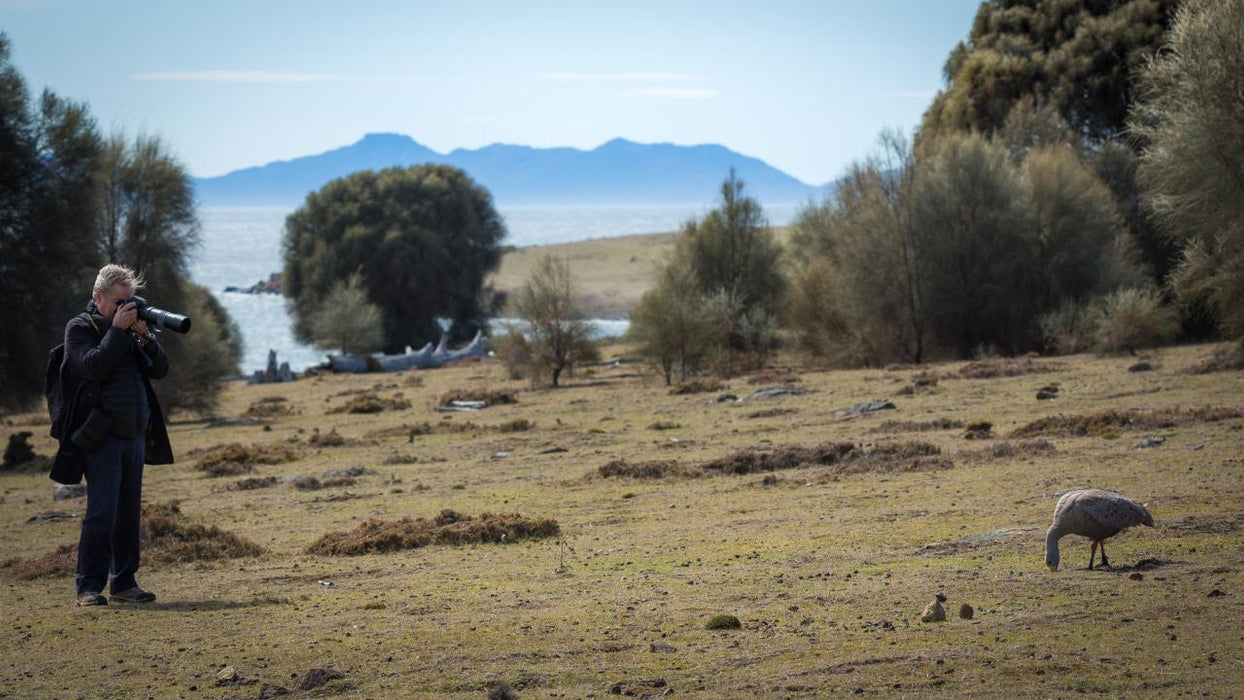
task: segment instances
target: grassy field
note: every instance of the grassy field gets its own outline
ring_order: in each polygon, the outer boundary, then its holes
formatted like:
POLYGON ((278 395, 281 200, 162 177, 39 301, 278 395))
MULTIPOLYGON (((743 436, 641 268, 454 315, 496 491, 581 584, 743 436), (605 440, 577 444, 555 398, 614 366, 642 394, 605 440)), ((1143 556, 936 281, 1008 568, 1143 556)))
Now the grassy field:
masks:
MULTIPOLYGON (((576 285, 590 316, 609 318, 626 316, 637 303, 644 292, 653 285, 658 266, 673 251, 677 233, 658 233, 581 241, 570 243, 518 248, 506 253, 499 268, 489 281, 499 290, 513 293, 520 289, 540 256, 550 254, 569 260, 576 285)), ((784 242, 789 238, 789 227, 774 227, 774 233, 778 240, 784 242)))
MULTIPOLYGON (((147 607, 75 608, 69 573, 23 580, 31 559, 76 542, 79 520, 27 521, 48 509, 82 512, 82 500, 54 502, 43 472, 1 474, 4 560, 5 643, 0 654, 0 697, 256 698, 265 684, 293 690, 308 668, 327 667, 342 674, 310 696, 480 698, 499 682, 528 697, 819 697, 834 694, 971 697, 1240 695, 1244 671, 1244 374, 1183 374, 1215 348, 1197 345, 1160 352, 1153 372, 1128 372, 1135 358, 1074 357, 984 366, 1020 375, 965 379, 962 363, 906 369, 823 372, 790 365, 707 394, 674 395, 635 365, 621 364, 578 375, 563 390, 529 390, 493 360, 408 374, 314 377, 289 385, 229 386, 220 416, 289 410, 260 422, 179 422, 170 428, 179 463, 146 470, 145 500, 153 505, 177 501, 188 522, 219 527, 259 544, 264 553, 244 558, 144 564, 138 579, 160 599, 147 607), (561 536, 495 544, 439 545, 383 554, 328 556, 307 553, 323 533, 353 529, 369 519, 432 518, 444 509, 556 519, 561 536), (1058 492, 1077 486, 1110 487, 1148 503, 1158 527, 1130 531, 1108 543, 1114 571, 1087 571, 1088 543, 1072 536, 1062 541, 1063 571, 1043 567, 1043 536, 1058 492), (252 474, 212 478, 195 467, 228 443, 292 450, 293 462, 256 465, 252 474), (850 441, 856 460, 730 475, 718 467, 758 465, 784 449, 850 441), (513 390, 518 402, 471 413, 437 414, 436 398, 450 389, 513 390), (1087 416, 1112 409, 1123 413, 1081 421, 1082 436, 1058 429, 1022 439, 1007 436, 1037 418, 1087 416), (759 401, 712 402, 723 391, 743 396, 784 378, 811 393, 759 401), (301 491, 288 479, 353 467, 369 470, 355 482, 301 491), (411 406, 372 414, 331 413, 367 392, 411 406), (618 459, 668 473, 664 478, 601 477, 597 469, 618 459), (849 419, 835 411, 886 396, 897 408, 849 419), (939 590, 947 596, 948 621, 922 624, 920 612, 939 590), (955 423, 991 421, 993 437, 970 441, 955 423), (718 613, 738 616, 741 630, 707 630, 705 622, 718 613), (236 490, 240 478, 279 477, 267 488, 236 490), (216 685, 216 674, 229 665, 242 684, 216 685), (1054 383, 1059 398, 1038 402, 1036 390, 1054 383), (346 444, 311 446, 319 441, 334 429, 346 444), (1133 449, 1146 437, 1166 438, 1158 447, 1133 449), (957 615, 964 602, 976 611, 970 621, 957 615)), ((37 453, 52 451, 37 414, 7 417, 0 438, 32 429, 37 453)))

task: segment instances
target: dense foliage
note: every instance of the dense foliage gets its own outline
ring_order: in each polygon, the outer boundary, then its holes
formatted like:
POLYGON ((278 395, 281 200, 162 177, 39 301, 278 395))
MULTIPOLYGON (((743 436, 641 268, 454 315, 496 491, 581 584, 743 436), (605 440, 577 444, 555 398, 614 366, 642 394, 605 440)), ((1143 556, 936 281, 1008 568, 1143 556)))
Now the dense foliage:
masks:
POLYGON ((1225 332, 1236 338, 1244 337, 1244 100, 1244 0, 1189 0, 1180 9, 1170 35, 1171 48, 1151 63, 1141 75, 1141 99, 1133 115, 1132 127, 1145 147, 1138 172, 1148 203, 1163 231, 1184 248, 1173 286, 1184 303, 1208 307, 1225 332))
POLYGON ((484 293, 484 278, 500 264, 500 243, 507 232, 488 192, 459 170, 442 164, 359 172, 332 182, 308 196, 304 204, 287 218, 285 229, 283 292, 291 299, 297 334, 304 340, 313 340, 312 319, 333 289, 356 273, 361 273, 368 299, 382 310, 384 349, 390 353, 436 341, 441 333, 437 319, 448 319, 453 338, 467 339, 484 326, 489 310, 484 293))
POLYGON ((722 184, 720 204, 700 221, 690 221, 682 230, 673 255, 659 274, 656 287, 645 295, 632 318, 632 338, 641 344, 642 354, 663 373, 668 384, 676 367, 681 378, 709 364, 720 373, 729 374, 739 367, 760 365, 773 348, 777 324, 786 296, 787 286, 782 249, 773 236, 757 200, 743 194, 744 184, 732 171, 722 184))
POLYGON ((224 310, 206 290, 189 282, 187 258, 199 241, 191 186, 184 169, 156 138, 141 137, 130 143, 119 135, 103 140, 87 107, 46 92, 32 105, 23 79, 10 62, 8 39, 0 34, 0 296, 8 301, 10 325, 0 339, 0 407, 11 409, 28 406, 41 395, 47 351, 63 340, 64 323, 89 301, 96 272, 106 261, 126 265, 140 272, 150 283, 142 294, 158 307, 191 315, 196 329, 188 338, 165 332, 163 337, 173 371, 155 387, 167 412, 178 408, 210 411, 216 404, 222 375, 235 372, 241 352, 240 332, 224 310))

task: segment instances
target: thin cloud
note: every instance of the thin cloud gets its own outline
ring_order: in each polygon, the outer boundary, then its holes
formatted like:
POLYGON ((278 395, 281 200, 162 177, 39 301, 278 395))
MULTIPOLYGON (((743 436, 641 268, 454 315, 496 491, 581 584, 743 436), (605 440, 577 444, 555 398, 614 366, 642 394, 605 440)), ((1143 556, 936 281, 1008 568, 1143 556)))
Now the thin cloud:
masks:
POLYGON ((717 90, 709 88, 684 88, 662 87, 644 87, 613 92, 614 97, 621 99, 636 99, 645 98, 668 99, 711 99, 717 95, 717 90))
POLYGON ((149 81, 210 83, 255 84, 286 84, 340 82, 344 80, 343 76, 328 74, 291 73, 280 72, 242 70, 244 71, 210 71, 138 73, 131 76, 134 80, 149 81))
POLYGON ((558 72, 547 74, 548 78, 561 81, 584 83, 651 83, 690 82, 699 81, 701 77, 693 74, 666 72, 631 72, 609 73, 558 72))

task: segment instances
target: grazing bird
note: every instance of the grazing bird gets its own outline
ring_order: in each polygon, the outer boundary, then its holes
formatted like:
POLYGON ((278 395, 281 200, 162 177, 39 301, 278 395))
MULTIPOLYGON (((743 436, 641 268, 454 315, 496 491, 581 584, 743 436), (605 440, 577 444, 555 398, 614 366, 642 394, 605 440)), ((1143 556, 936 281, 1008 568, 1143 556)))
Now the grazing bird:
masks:
POLYGON ((1046 534, 1046 563, 1052 571, 1057 571, 1060 560, 1058 541, 1064 536, 1071 534, 1083 536, 1091 540, 1090 562, 1088 568, 1092 571, 1096 548, 1101 547, 1101 567, 1110 566, 1104 548, 1104 540, 1132 526, 1141 525, 1153 527, 1154 523, 1151 515, 1142 504, 1111 491, 1096 489, 1081 489, 1071 491, 1063 495, 1056 505, 1052 524, 1046 534))

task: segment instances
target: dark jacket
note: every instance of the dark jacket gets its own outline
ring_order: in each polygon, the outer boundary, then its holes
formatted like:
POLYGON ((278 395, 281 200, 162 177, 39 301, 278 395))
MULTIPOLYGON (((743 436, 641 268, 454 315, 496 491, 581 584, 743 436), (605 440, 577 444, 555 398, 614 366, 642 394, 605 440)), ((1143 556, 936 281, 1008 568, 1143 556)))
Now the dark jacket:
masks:
POLYGON ((60 440, 60 447, 54 459, 50 477, 60 483, 80 483, 85 465, 85 457, 69 438, 86 419, 93 407, 99 405, 101 388, 114 373, 129 369, 124 364, 142 360, 138 353, 149 359, 150 363, 142 362, 142 382, 146 395, 149 418, 146 433, 145 463, 150 464, 168 464, 173 462, 173 454, 161 410, 149 380, 163 378, 169 370, 167 355, 157 342, 151 342, 141 350, 128 332, 112 327, 110 322, 98 315, 92 301, 86 311, 70 320, 65 329, 63 363, 60 368, 61 396, 65 398, 65 407, 58 425, 52 425, 52 436, 60 440))

